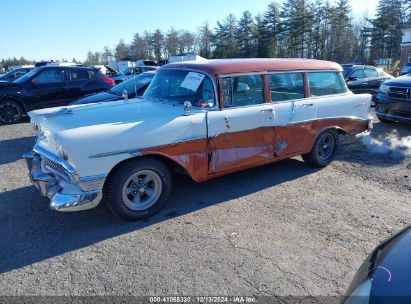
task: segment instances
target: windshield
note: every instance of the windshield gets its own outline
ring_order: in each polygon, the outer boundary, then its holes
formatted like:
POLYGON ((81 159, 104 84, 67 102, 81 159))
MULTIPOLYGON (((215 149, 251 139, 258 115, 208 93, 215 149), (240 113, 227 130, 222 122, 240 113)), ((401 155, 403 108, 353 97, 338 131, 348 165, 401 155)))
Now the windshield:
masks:
POLYGON ((343 64, 342 68, 343 66, 343 76, 346 77, 349 75, 352 70, 352 67, 350 66, 344 66, 343 64))
POLYGON ((123 82, 122 82, 111 89, 110 91, 116 94, 117 95, 121 95, 123 92, 123 90, 126 90, 128 94, 128 98, 133 98, 137 96, 138 95, 138 91, 140 90, 148 84, 150 83, 153 78, 155 74, 153 73, 144 73, 139 75, 138 75, 131 78, 123 82))
POLYGON ((22 83, 29 79, 39 71, 40 71, 40 68, 36 68, 32 70, 19 78, 14 81, 16 83, 22 83))
POLYGON ((158 72, 144 94, 144 97, 161 99, 182 104, 186 101, 190 101, 193 105, 202 106, 207 106, 212 107, 215 103, 215 99, 214 86, 212 81, 209 77, 202 73, 179 70, 165 69, 158 72))

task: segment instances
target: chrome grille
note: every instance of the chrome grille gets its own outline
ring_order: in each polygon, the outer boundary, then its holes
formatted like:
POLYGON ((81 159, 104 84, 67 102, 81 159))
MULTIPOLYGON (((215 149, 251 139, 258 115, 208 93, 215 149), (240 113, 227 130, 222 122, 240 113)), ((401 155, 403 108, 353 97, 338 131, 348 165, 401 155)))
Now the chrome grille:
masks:
POLYGON ((394 87, 390 87, 390 88, 387 94, 389 97, 398 99, 407 100, 411 100, 411 88, 394 87))
POLYGON ((71 176, 63 166, 56 162, 48 158, 44 157, 43 159, 45 167, 51 171, 52 172, 60 176, 70 183, 71 179, 72 181, 71 176))

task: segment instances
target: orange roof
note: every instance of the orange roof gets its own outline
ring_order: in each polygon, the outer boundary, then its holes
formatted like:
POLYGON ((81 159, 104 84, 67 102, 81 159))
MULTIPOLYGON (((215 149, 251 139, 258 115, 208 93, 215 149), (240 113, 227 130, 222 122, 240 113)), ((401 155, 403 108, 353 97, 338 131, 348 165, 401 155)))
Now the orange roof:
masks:
POLYGON ((331 70, 342 71, 342 67, 338 64, 334 62, 310 59, 268 58, 256 58, 254 59, 219 59, 199 61, 190 61, 178 63, 174 63, 163 66, 162 69, 182 68, 203 71, 213 75, 256 72, 273 71, 311 70, 331 70))

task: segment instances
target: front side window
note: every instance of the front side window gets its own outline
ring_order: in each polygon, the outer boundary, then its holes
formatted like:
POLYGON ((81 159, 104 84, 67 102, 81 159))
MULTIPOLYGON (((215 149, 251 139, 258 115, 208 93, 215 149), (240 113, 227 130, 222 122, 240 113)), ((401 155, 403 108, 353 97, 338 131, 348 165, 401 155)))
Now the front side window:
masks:
POLYGON ((346 93, 348 89, 347 88, 340 72, 312 72, 308 74, 309 84, 310 86, 311 96, 320 96, 337 94, 346 93))
POLYGON ((209 77, 201 73, 182 70, 170 70, 166 69, 158 72, 149 86, 143 96, 149 98, 155 98, 183 104, 185 101, 189 101, 194 105, 203 107, 206 106, 212 107, 215 103, 215 95, 213 82, 209 77))
POLYGON ((242 75, 244 76, 228 77, 222 79, 222 83, 223 97, 224 107, 238 107, 265 103, 264 96, 264 79, 262 75, 242 75))
POLYGON ((304 86, 304 78, 303 73, 278 73, 269 75, 270 82, 271 98, 273 102, 290 100, 301 99, 305 97, 304 86))
POLYGON ((55 83, 64 82, 64 71, 60 69, 47 69, 43 71, 36 77, 36 81, 38 84, 45 83, 55 83))
POLYGON ((365 77, 364 70, 362 69, 356 69, 358 70, 354 70, 351 74, 350 77, 358 79, 364 79, 365 77))

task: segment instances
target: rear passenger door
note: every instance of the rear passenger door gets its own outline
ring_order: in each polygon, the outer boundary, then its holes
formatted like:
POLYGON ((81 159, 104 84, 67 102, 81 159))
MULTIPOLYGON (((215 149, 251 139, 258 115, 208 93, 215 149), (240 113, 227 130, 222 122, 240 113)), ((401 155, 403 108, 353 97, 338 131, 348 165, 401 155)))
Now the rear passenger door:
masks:
POLYGON ((284 156, 300 152, 305 150, 309 142, 310 135, 315 127, 317 113, 316 112, 316 104, 305 95, 304 73, 300 72, 293 72, 289 73, 277 72, 269 75, 270 88, 271 94, 271 99, 274 111, 275 120, 274 127, 274 155, 278 157, 284 156))
POLYGON ((73 101, 89 93, 84 89, 90 82, 94 75, 93 72, 86 69, 68 69, 68 85, 67 96, 68 100, 73 101))
POLYGON ((374 93, 378 90, 381 83, 380 79, 379 74, 376 68, 368 67, 367 67, 364 72, 367 79, 368 85, 368 92, 370 93, 374 93))
POLYGON ((273 137, 274 116, 272 104, 266 103, 265 95, 265 84, 263 75, 243 75, 239 76, 224 77, 220 79, 223 103, 223 107, 221 111, 209 111, 207 115, 208 117, 208 136, 211 153, 209 168, 210 174, 232 170, 238 168, 265 162, 273 158, 273 137))

